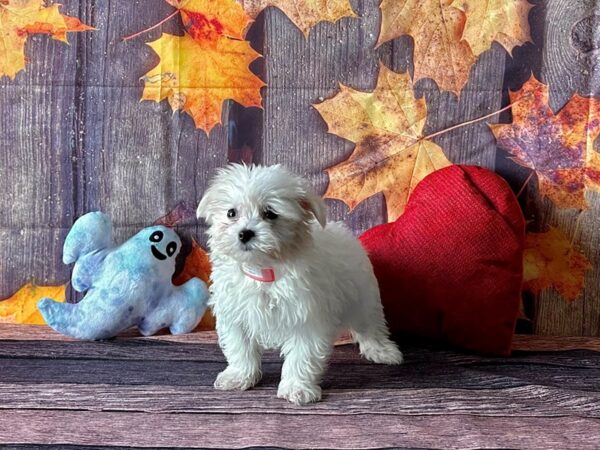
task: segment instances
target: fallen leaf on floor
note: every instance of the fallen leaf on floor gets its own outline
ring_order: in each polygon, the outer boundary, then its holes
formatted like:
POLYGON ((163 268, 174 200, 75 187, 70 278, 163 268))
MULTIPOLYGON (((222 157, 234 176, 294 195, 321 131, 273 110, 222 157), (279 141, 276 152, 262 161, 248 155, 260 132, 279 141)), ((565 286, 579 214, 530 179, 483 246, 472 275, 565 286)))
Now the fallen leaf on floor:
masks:
POLYGON ((64 302, 66 297, 66 285, 56 286, 37 286, 30 283, 20 288, 14 295, 4 300, 0 301, 0 323, 43 325, 46 323, 37 309, 37 303, 41 298, 48 297, 60 302, 64 302))
POLYGON ((575 301, 583 290, 585 279, 585 272, 592 267, 590 261, 579 251, 573 245, 571 241, 560 229, 552 227, 545 233, 529 233, 526 238, 526 247, 524 255, 524 288, 536 294, 551 287, 555 288, 567 301, 575 301))
POLYGON ((381 66, 376 89, 372 92, 361 92, 342 85, 339 93, 332 98, 314 106, 328 125, 329 132, 344 138, 356 144, 354 151, 347 160, 327 169, 330 182, 324 197, 341 199, 352 209, 362 201, 382 191, 386 200, 388 220, 393 221, 402 214, 413 189, 428 174, 451 164, 439 146, 421 135, 428 115, 425 100, 416 98, 413 89, 413 85, 408 74, 399 74, 381 66))
POLYGON ((549 94, 548 87, 540 82, 532 76, 520 90, 510 93, 513 120, 511 124, 489 124, 499 146, 510 153, 513 161, 534 171, 537 175, 540 195, 548 198, 561 208, 571 208, 584 209, 588 207, 585 197, 586 190, 600 192, 600 153, 594 150, 594 142, 600 133, 600 100, 582 97, 578 95, 573 96, 561 110, 556 113, 548 106, 549 94))
POLYGON ((273 6, 278 8, 307 36, 311 28, 318 23, 324 21, 335 22, 343 17, 356 17, 348 0, 244 0, 240 0, 246 12, 255 19, 261 11, 267 7, 273 6))
POLYGON ((1 0, 0 5, 0 61, 0 77, 5 75, 14 80, 15 75, 25 68, 25 44, 30 34, 47 34, 56 40, 67 42, 66 33, 84 31, 94 29, 80 22, 79 19, 61 14, 59 10, 60 4, 53 4, 46 7, 44 0, 1 0))

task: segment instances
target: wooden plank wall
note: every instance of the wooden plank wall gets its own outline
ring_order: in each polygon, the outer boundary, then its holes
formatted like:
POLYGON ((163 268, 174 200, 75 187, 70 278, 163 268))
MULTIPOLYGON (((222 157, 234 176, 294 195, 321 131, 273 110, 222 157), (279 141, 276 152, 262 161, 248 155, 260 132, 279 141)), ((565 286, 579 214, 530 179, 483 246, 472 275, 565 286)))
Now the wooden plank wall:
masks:
MULTIPOLYGON (((600 3, 593 0, 547 0, 540 3, 532 24, 536 42, 543 43, 540 53, 533 66, 534 73, 544 82, 551 86, 550 104, 554 111, 560 110, 574 94, 599 96, 600 92, 600 68, 597 64, 600 44, 597 39, 600 10, 600 3)), ((545 290, 536 300, 536 310, 535 333, 545 335, 569 335, 600 336, 600 195, 591 193, 586 196, 591 208, 583 212, 575 210, 560 210, 547 200, 541 200, 532 186, 529 190, 527 210, 533 229, 543 229, 548 226, 557 226, 567 233, 593 264, 593 268, 587 273, 585 288, 581 297, 572 303, 567 302, 552 290, 545 290)))
MULTIPOLYGON (((73 107, 76 88, 76 70, 77 44, 68 46, 43 36, 30 39, 27 48, 28 53, 37 55, 29 63, 27 71, 21 72, 13 82, 4 77, 0 78, 0 101, 2 116, 0 123, 0 187, 2 211, 0 215, 0 298, 10 295, 31 276, 40 283, 67 279, 69 270, 60 263, 62 243, 75 214, 73 203, 74 187, 71 159, 74 143, 73 124, 77 118, 77 110, 73 107)), ((69 3, 69 12, 77 13, 78 3, 69 3)))
MULTIPOLYGON (((325 191, 328 179, 323 169, 347 158, 353 149, 350 142, 326 133, 326 125, 311 105, 335 94, 339 82, 364 91, 374 88, 380 59, 395 71, 412 70, 412 39, 401 37, 374 50, 380 21, 379 0, 352 0, 358 18, 345 18, 336 23, 319 23, 306 39, 280 10, 270 7, 259 16, 248 37, 254 47, 266 56, 251 66, 269 85, 263 92, 264 110, 246 109, 230 103, 224 110, 224 124, 207 136, 184 114, 172 114, 168 103, 139 102, 143 86, 139 79, 157 60, 146 43, 159 37, 161 32, 180 33, 178 18, 136 39, 123 43, 120 38, 153 25, 171 13, 171 6, 159 0, 118 1, 65 0, 63 11, 97 27, 96 31, 70 35, 68 46, 43 36, 31 37, 26 50, 32 57, 27 68, 14 80, 0 79, 1 130, 0 185, 4 207, 0 222, 0 299, 11 294, 26 281, 54 284, 66 281, 70 272, 61 262, 62 241, 74 218, 90 210, 101 209, 112 215, 119 240, 154 221, 182 201, 193 207, 201 196, 212 170, 230 160, 246 159, 242 149, 248 149, 253 160, 263 164, 282 163, 309 178, 320 193, 325 191)), ((579 22, 600 12, 594 0, 531 0, 536 5, 530 16, 534 43, 514 50, 514 59, 496 44, 478 60, 460 100, 450 93, 440 93, 433 81, 423 80, 416 84, 417 94, 425 96, 430 111, 425 134, 490 113, 507 104, 507 90, 519 88, 531 72, 552 86, 552 106, 559 109, 576 91, 585 94, 598 92, 597 53, 582 50, 575 41, 587 28, 579 22)), ((542 229, 549 224, 562 226, 595 264, 582 298, 569 304, 550 289, 529 305, 536 310, 533 331, 539 334, 600 336, 600 198, 589 195, 593 207, 578 218, 577 212, 558 212, 549 202, 536 199, 534 182, 522 199, 534 229, 542 229)), ((453 162, 478 164, 499 171, 518 189, 529 174, 506 160, 506 154, 498 149, 484 121, 435 138, 453 162)), ((347 220, 357 233, 386 220, 383 199, 379 194, 360 204, 351 215, 341 202, 329 200, 330 218, 347 220)), ((181 227, 203 242, 203 225, 190 220, 181 227)), ((488 121, 510 122, 509 112, 488 121)))

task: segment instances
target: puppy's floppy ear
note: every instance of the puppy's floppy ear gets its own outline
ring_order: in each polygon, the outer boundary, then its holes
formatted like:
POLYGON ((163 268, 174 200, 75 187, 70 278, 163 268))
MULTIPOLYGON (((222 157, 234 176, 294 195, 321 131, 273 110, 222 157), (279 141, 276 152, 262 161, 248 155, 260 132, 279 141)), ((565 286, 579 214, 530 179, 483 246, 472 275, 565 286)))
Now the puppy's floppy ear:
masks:
POLYGON ((196 215, 198 219, 203 218, 208 222, 210 222, 209 217, 209 206, 212 201, 212 189, 209 187, 205 192, 200 202, 196 211, 196 215))
POLYGON ((300 200, 300 204, 303 209, 313 214, 313 215, 318 222, 323 228, 326 226, 327 216, 327 208, 324 200, 320 197, 311 192, 307 192, 300 200))

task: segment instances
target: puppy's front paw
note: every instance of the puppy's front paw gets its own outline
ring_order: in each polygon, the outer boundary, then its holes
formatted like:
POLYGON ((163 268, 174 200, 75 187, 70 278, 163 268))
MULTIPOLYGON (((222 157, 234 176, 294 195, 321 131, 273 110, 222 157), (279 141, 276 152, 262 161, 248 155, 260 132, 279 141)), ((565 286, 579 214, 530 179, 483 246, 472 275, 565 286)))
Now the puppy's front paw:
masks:
POLYGON ((311 403, 318 402, 321 398, 321 389, 318 385, 294 380, 292 381, 282 380, 279 385, 277 394, 278 398, 283 398, 297 405, 305 405, 311 403))
POLYGON ((225 370, 219 373, 214 384, 214 388, 221 390, 246 390, 254 386, 260 378, 260 373, 256 374, 249 374, 231 367, 227 367, 225 370))

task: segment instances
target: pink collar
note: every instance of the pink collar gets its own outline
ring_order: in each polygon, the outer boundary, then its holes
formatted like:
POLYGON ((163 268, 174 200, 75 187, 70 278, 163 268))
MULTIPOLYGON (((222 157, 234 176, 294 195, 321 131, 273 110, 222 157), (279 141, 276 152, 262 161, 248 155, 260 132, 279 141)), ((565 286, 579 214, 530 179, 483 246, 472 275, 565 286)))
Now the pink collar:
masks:
POLYGON ((274 268, 270 267, 263 268, 255 267, 251 267, 245 264, 242 264, 241 269, 244 274, 245 275, 253 280, 261 282, 270 283, 275 281, 275 273, 274 268))

